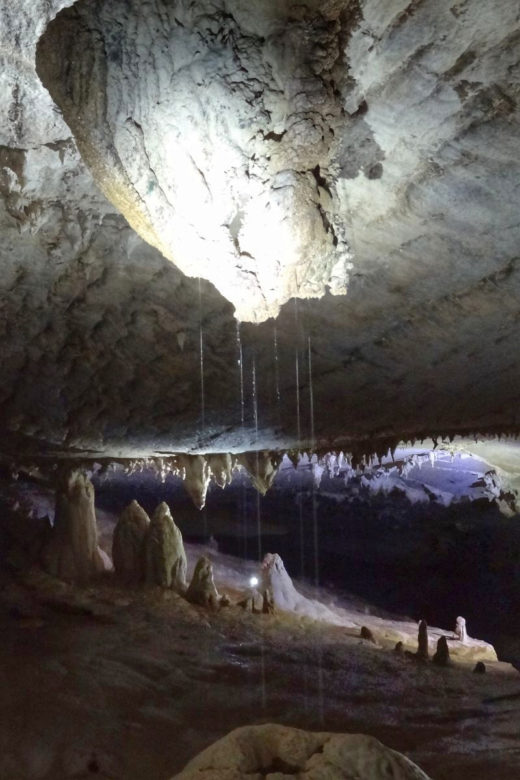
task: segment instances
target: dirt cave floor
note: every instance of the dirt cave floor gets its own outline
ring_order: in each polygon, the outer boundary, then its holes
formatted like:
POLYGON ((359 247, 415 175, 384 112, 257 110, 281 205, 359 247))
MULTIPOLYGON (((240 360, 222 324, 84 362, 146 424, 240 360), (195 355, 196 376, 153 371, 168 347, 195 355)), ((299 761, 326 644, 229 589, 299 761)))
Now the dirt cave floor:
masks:
MULTIPOLYGON (((390 646, 374 646, 344 627, 332 626, 289 614, 252 614, 232 605, 215 613, 193 606, 169 591, 119 588, 113 575, 82 591, 32 571, 20 581, 4 581, 0 594, 0 780, 55 780, 96 777, 123 780, 165 780, 176 774, 199 751, 237 726, 275 722, 311 730, 367 733, 409 756, 435 780, 520 780, 520 676, 506 664, 488 664, 486 675, 473 674, 470 663, 441 668, 394 653, 390 646)), ((217 587, 236 601, 239 595, 235 579, 228 587, 217 577, 217 587)))

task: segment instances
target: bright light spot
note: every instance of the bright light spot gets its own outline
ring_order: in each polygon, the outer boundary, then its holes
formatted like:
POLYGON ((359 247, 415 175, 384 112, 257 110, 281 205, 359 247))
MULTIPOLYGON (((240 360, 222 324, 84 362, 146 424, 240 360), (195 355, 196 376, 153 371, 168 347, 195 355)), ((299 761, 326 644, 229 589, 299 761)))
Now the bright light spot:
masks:
POLYGON ((257 577, 253 576, 252 576, 249 581, 250 586, 253 587, 257 586, 259 581, 257 577))

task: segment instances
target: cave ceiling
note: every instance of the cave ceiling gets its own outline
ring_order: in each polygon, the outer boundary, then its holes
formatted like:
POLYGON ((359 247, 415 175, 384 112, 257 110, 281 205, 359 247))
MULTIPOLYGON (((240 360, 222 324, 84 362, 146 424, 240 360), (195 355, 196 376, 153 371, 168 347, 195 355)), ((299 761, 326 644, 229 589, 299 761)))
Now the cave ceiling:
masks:
POLYGON ((1 334, 0 429, 3 455, 122 457, 188 452, 227 452, 294 447, 384 449, 389 443, 422 437, 515 434, 520 430, 520 130, 520 9, 514 1, 373 0, 316 2, 139 0, 0 0, 0 330, 1 334))

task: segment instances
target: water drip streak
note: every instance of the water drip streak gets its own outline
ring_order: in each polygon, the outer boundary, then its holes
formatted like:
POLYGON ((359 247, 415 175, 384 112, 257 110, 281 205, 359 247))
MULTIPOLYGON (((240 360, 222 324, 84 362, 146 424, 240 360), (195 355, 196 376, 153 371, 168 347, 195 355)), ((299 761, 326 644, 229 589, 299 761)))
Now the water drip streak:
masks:
POLYGON ((296 393, 296 405, 297 427, 297 442, 300 446, 301 438, 301 430, 300 407, 300 401, 299 378, 299 355, 298 350, 296 347, 295 360, 295 371, 296 393))
POLYGON ((274 355, 274 364, 275 386, 275 390, 276 406, 278 421, 278 425, 280 425, 280 408, 281 398, 280 393, 279 370, 278 342, 277 337, 277 329, 275 324, 274 329, 273 337, 274 355))
MULTIPOLYGON (((313 473, 312 478, 312 507, 313 529, 314 563, 314 583, 317 588, 319 585, 319 543, 317 513, 316 490, 315 478, 313 473)), ((309 335, 308 340, 308 368, 309 390, 309 404, 310 426, 311 462, 316 444, 315 439, 314 400, 312 369, 311 338, 309 335)), ((324 696, 323 673, 323 650, 322 646, 319 642, 317 650, 318 656, 318 711, 320 724, 324 723, 324 696)))
POLYGON ((308 340, 308 361, 309 383, 309 400, 310 410, 311 438, 311 451, 314 450, 316 445, 315 440, 314 404, 314 393, 313 388, 312 367, 311 344, 311 338, 309 335, 308 340))
POLYGON ((300 405, 299 373, 299 354, 297 341, 298 341, 299 320, 298 313, 298 301, 296 297, 294 299, 295 334, 296 343, 295 354, 295 371, 296 393, 296 406, 297 428, 297 442, 299 447, 301 440, 301 428, 300 405))
MULTIPOLYGON (((252 384, 253 406, 255 437, 255 466, 257 478, 259 478, 259 454, 257 446, 258 436, 258 406, 257 395, 256 372, 256 357, 253 355, 252 368, 252 384)), ((261 519, 260 494, 257 489, 256 494, 256 509, 257 525, 258 547, 258 560, 261 561, 262 557, 261 528, 261 519)))
POLYGON ((245 417, 244 383, 243 360, 243 353, 240 330, 240 322, 237 321, 236 326, 236 337, 238 358, 240 385, 240 397, 241 419, 241 425, 244 429, 245 417))
POLYGON ((204 376, 204 353, 203 336, 202 313, 201 280, 199 276, 198 281, 199 309, 199 338, 200 360, 200 381, 201 403, 201 425, 202 431, 204 434, 205 426, 205 399, 204 376))

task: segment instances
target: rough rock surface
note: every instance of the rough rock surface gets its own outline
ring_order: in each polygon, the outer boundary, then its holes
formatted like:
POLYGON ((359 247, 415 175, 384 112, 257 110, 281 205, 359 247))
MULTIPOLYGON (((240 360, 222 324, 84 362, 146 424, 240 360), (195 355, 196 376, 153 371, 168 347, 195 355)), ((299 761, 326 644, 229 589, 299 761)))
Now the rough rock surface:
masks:
POLYGON ((122 512, 115 527, 113 536, 112 553, 113 562, 116 573, 123 581, 138 583, 143 581, 145 572, 145 540, 150 522, 147 513, 134 499, 122 512))
POLYGON ((206 556, 202 556, 197 562, 194 571, 192 579, 186 593, 187 600, 195 604, 214 609, 218 607, 219 595, 214 582, 213 573, 213 567, 211 561, 206 556))
MULTIPOLYGON (((519 211, 518 6, 513 0, 504 0, 498 9, 474 0, 461 3, 359 0, 321 4, 301 2, 284 30, 284 50, 292 57, 295 37, 312 55, 292 81, 281 83, 272 101, 268 63, 277 62, 272 75, 286 73, 275 45, 261 57, 289 4, 276 2, 228 3, 232 19, 222 14, 222 4, 197 3, 201 15, 183 29, 173 20, 171 34, 183 43, 172 55, 181 72, 180 82, 158 67, 155 78, 148 64, 170 62, 171 47, 160 48, 168 21, 144 31, 147 15, 141 14, 134 30, 140 42, 153 37, 151 46, 133 47, 129 3, 119 40, 102 23, 118 4, 107 3, 90 29, 98 36, 91 47, 73 38, 74 73, 101 75, 100 38, 107 43, 107 80, 100 92, 70 94, 76 125, 68 127, 35 72, 35 50, 41 36, 39 71, 66 68, 65 36, 49 59, 43 55, 63 21, 48 24, 70 0, 0 0, 0 96, 0 331, 2 340, 0 428, 4 453, 126 455, 164 451, 231 452, 287 446, 315 437, 330 444, 352 440, 477 431, 518 430, 520 268, 518 263, 519 211), (241 327, 239 344, 231 305, 208 283, 189 279, 136 236, 97 189, 75 143, 95 130, 93 121, 78 129, 77 101, 128 96, 128 103, 108 106, 124 120, 98 137, 101 152, 113 137, 133 172, 148 175, 138 186, 165 178, 155 159, 171 126, 168 105, 190 79, 194 85, 193 117, 202 111, 212 147, 218 138, 241 157, 244 128, 236 127, 222 140, 222 126, 234 113, 212 107, 218 90, 224 107, 241 105, 252 123, 251 185, 275 192, 274 209, 292 200, 319 220, 313 242, 323 242, 325 265, 344 241, 352 256, 348 295, 286 304, 275 323, 241 327), (306 158, 289 167, 296 185, 278 188, 279 166, 293 150, 306 158), (311 342, 314 418, 311 422, 307 337, 311 342), (202 93, 211 63, 220 63, 212 89, 202 93), (161 122, 157 148, 149 150, 148 128, 161 122), (141 137, 151 160, 127 151, 141 137), (257 432, 254 425, 252 364, 256 366, 257 432), (205 416, 201 411, 201 323, 205 403, 205 416), (324 128, 324 141, 309 142, 315 127, 324 128), (194 29, 205 32, 195 48, 190 46, 194 29), (169 97, 154 106, 149 98, 164 92, 169 97), (237 54, 235 75, 224 69, 237 54), (147 73, 143 89, 128 90, 147 73)), ((236 258, 236 277, 251 276, 240 216, 229 224, 229 255, 236 258)), ((197 171, 183 172, 181 161, 171 180, 183 207, 204 184, 197 171)), ((235 166, 224 153, 221 163, 229 172, 222 209, 247 185, 244 165, 235 166)), ((190 231, 203 234, 204 198, 189 218, 190 231)), ((324 283, 305 270, 298 282, 301 296, 324 283)), ((271 300, 291 294, 291 278, 275 278, 271 300)), ((98 4, 80 3, 67 13, 71 24, 98 4)), ((214 190, 224 175, 217 164, 205 184, 214 190)), ((159 218, 160 187, 153 186, 153 216, 159 218)), ((63 89, 63 81, 44 79, 53 92, 63 89)), ((239 289, 259 289, 253 278, 239 289)))
POLYGON ((276 553, 268 553, 264 558, 261 568, 261 583, 258 589, 262 592, 268 591, 270 600, 275 608, 300 614, 314 619, 326 621, 335 624, 352 627, 354 623, 341 617, 318 601, 307 598, 297 591, 288 573, 280 556, 276 553))
POLYGON ((43 565, 50 574, 61 579, 81 583, 85 583, 93 576, 112 567, 107 555, 98 547, 93 485, 82 472, 67 472, 60 475, 56 493, 56 509, 52 537, 42 553, 43 565))
POLYGON ((175 524, 167 504, 163 501, 155 510, 148 528, 145 540, 145 580, 147 584, 171 588, 182 593, 186 590, 186 580, 187 562, 181 532, 175 524))
POLYGON ((183 771, 176 775, 172 780, 247 780, 260 780, 265 777, 278 780, 295 775, 304 776, 310 780, 385 780, 391 776, 395 780, 428 780, 427 775, 403 755, 386 747, 373 737, 360 734, 337 734, 308 732, 276 724, 266 724, 259 726, 248 726, 237 729, 205 750, 190 762, 183 771))

